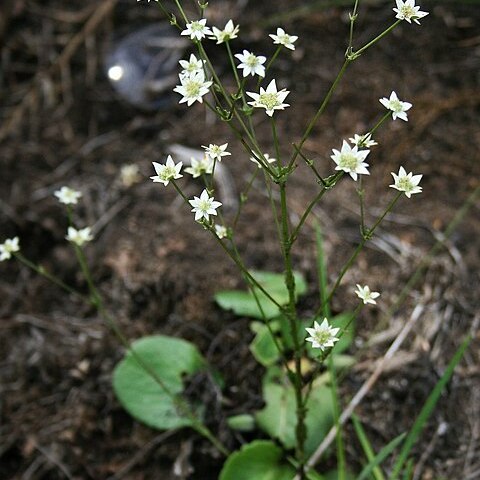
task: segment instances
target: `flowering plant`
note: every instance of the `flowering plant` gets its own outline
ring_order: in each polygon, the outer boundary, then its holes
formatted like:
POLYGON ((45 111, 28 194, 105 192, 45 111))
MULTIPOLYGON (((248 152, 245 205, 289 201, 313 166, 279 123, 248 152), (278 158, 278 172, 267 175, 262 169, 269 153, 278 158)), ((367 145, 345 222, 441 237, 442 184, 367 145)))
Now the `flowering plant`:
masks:
MULTIPOLYGON (((324 479, 314 468, 327 446, 330 431, 337 436, 338 478, 346 479, 349 474, 343 459, 341 428, 346 419, 339 411, 337 373, 353 359, 345 353, 353 340, 354 322, 366 304, 375 305, 381 294, 360 283, 350 289, 357 297, 355 310, 332 315, 330 302, 364 246, 404 194, 408 198, 421 191, 422 175, 408 173, 402 165, 393 175, 392 198, 370 227, 365 225, 363 183, 374 167, 374 134, 390 119, 407 121, 412 104, 399 99, 395 91, 379 100, 384 107, 377 122, 365 131, 353 133, 348 141, 339 138, 328 162, 331 174, 320 175, 317 165, 321 160, 306 158, 304 146, 349 66, 404 21, 417 23, 428 14, 415 5, 415 0, 396 0, 396 20, 381 33, 358 49, 354 48, 354 29, 358 14, 358 0, 350 16, 350 34, 344 62, 304 133, 287 158, 282 152, 284 140, 278 137, 276 120, 291 105, 285 102, 291 92, 270 75, 270 69, 281 52, 295 50, 302 40, 279 27, 269 37, 277 49, 269 58, 244 49, 235 53, 232 42, 238 38, 241 28, 230 18, 222 28, 208 25, 207 18, 189 19, 180 2, 176 0, 177 15, 168 13, 171 23, 178 28, 179 34, 189 39, 196 51, 180 62, 178 85, 172 90, 180 96, 179 103, 191 107, 202 104, 228 125, 245 150, 245 168, 250 168, 251 179, 240 197, 239 207, 232 219, 225 214, 213 181, 219 162, 233 161, 229 139, 205 138, 202 159, 192 159, 190 168, 170 155, 160 162, 153 162, 154 175, 149 178, 161 188, 174 188, 196 223, 214 238, 218 245, 238 268, 248 291, 219 291, 214 299, 223 308, 252 319, 251 327, 255 335, 249 348, 256 360, 266 368, 263 383, 264 408, 254 413, 229 417, 229 427, 239 431, 260 430, 273 439, 253 441, 233 453, 204 421, 202 407, 184 397, 184 377, 211 368, 198 350, 188 342, 163 336, 144 338, 131 345, 109 314, 95 285, 84 254, 95 233, 91 227, 77 228, 72 219, 72 209, 82 198, 82 193, 65 186, 53 194, 65 207, 69 221, 65 239, 70 242, 88 284, 89 294, 84 296, 23 256, 18 237, 5 240, 0 246, 0 261, 16 258, 63 288, 78 295, 97 309, 128 351, 114 372, 114 389, 122 405, 137 419, 155 428, 168 429, 190 426, 207 438, 226 459, 220 478, 225 480, 273 478, 324 479), (321 239, 318 243, 320 281, 320 300, 314 315, 306 319, 301 316, 297 302, 307 289, 304 277, 295 271, 292 253, 299 235, 315 205, 332 189, 353 180, 358 186, 358 200, 361 219, 361 240, 328 289, 321 239), (236 241, 239 220, 250 188, 258 176, 262 177, 277 229, 279 249, 283 260, 279 274, 251 270, 240 254, 236 241), (298 219, 291 219, 287 187, 300 162, 305 162, 318 189, 298 219), (208 40, 224 49, 235 84, 233 91, 218 76, 203 45, 208 40), (271 130, 271 154, 265 153, 256 136, 253 118, 269 122, 271 130), (187 196, 182 182, 200 181, 199 195, 187 196), (246 465, 250 476, 241 475, 246 465), (325 371, 329 379, 321 379, 325 371)), ((406 439, 400 435, 375 455, 371 452, 358 480, 366 478, 373 472, 381 479, 380 464, 401 444, 402 449, 389 478, 395 480, 406 470, 406 459, 428 415, 424 415, 406 439)), ((446 382, 464 352, 460 349, 441 381, 446 382)), ((137 181, 137 170, 124 171, 125 183, 137 181)), ((433 396, 428 413, 436 400, 433 396)), ((204 14, 207 5, 200 5, 204 14)))

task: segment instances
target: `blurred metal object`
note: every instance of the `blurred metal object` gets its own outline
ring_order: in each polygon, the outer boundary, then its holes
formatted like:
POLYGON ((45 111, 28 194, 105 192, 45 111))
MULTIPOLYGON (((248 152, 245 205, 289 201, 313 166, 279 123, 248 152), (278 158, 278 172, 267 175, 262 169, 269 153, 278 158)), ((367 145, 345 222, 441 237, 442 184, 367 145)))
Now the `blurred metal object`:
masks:
MULTIPOLYGON (((214 179, 219 189, 219 197, 225 209, 236 210, 238 207, 238 195, 234 179, 230 171, 225 162, 221 163, 217 161, 214 174, 214 179)), ((181 161, 186 166, 191 166, 192 157, 196 159, 200 159, 205 155, 205 151, 194 149, 178 144, 173 144, 168 147, 168 152, 175 158, 175 162, 181 161)))
POLYGON ((171 88, 177 83, 179 68, 178 64, 190 42, 186 39, 178 35, 178 31, 167 22, 146 27, 132 33, 119 40, 105 57, 104 68, 105 72, 115 90, 122 99, 137 107, 148 110, 164 108, 170 104, 174 96, 170 94, 171 88))

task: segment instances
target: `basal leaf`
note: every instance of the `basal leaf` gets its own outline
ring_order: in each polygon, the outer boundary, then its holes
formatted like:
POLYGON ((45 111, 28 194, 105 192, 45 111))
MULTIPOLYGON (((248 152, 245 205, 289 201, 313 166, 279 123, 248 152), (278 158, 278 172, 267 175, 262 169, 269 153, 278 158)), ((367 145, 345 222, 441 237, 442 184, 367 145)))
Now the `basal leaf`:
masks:
MULTIPOLYGON (((152 427, 160 429, 169 429, 192 425, 191 420, 165 391, 139 364, 131 352, 127 352, 123 360, 116 366, 113 376, 113 386, 116 395, 123 407, 137 420, 152 427)), ((146 366, 155 373, 171 394, 180 397, 184 388, 183 379, 184 375, 191 375, 205 368, 205 361, 194 345, 184 340, 171 337, 158 335, 141 338, 132 344, 132 348, 146 366)))
POLYGON ((219 480, 291 480, 295 474, 293 467, 283 461, 283 453, 281 448, 277 446, 274 442, 262 440, 258 440, 246 445, 245 445, 238 451, 230 455, 225 464, 220 474, 219 480))

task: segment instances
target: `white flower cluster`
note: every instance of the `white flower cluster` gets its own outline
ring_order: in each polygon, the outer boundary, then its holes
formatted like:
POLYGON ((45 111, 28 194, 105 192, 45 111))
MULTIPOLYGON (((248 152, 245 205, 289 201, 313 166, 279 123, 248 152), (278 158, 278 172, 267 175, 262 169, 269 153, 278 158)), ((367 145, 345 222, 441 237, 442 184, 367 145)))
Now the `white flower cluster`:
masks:
MULTIPOLYGON (((214 81, 208 79, 206 60, 198 59, 192 53, 189 60, 181 60, 180 64, 182 68, 179 78, 180 84, 173 89, 182 96, 179 103, 185 103, 189 106, 196 102, 203 103, 203 98, 208 92, 214 81)), ((188 22, 180 35, 187 36, 195 42, 200 42, 206 38, 216 40, 217 44, 227 43, 238 37, 239 26, 234 24, 232 20, 228 20, 223 29, 207 26, 207 20, 204 18, 199 20, 188 22)), ((275 80, 271 80, 266 89, 260 86, 260 92, 245 92, 254 100, 247 103, 256 108, 265 108, 267 115, 272 116, 275 110, 282 110, 289 105, 283 102, 290 92, 285 89, 278 91, 275 80)), ((265 65, 267 58, 262 55, 257 55, 245 49, 241 53, 237 53, 233 56, 239 60, 238 69, 242 71, 243 78, 256 75, 262 78, 267 74, 265 65)), ((297 36, 287 34, 280 26, 274 34, 270 34, 273 43, 291 50, 295 50, 294 43, 298 40, 297 36)))

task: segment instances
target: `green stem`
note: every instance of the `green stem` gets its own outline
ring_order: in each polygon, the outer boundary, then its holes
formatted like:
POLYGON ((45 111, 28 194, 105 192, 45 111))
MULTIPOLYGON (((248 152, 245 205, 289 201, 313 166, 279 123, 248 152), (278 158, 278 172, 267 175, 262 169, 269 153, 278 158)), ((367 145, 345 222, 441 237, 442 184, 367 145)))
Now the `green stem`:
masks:
MULTIPOLYGON (((255 289, 255 285, 251 282, 250 278, 244 275, 244 279, 248 286, 250 291, 254 297, 256 303, 262 316, 262 319, 273 341, 275 346, 279 353, 283 364, 285 368, 288 373, 293 374, 288 363, 288 361, 285 356, 285 345, 280 344, 277 337, 272 329, 270 324, 270 320, 266 317, 255 289)), ((238 260, 242 263, 241 257, 235 244, 232 238, 230 241, 233 250, 238 260)), ((211 230, 214 235, 220 240, 220 239, 214 230, 211 230)), ((283 344, 283 338, 282 341, 283 344)))
POLYGON ((175 0, 175 3, 182 17, 186 24, 189 23, 188 19, 179 1, 180 0, 175 0))
POLYGON ((390 117, 391 117, 392 112, 390 111, 388 111, 367 134, 367 135, 370 134, 373 138, 373 135, 376 131, 384 122, 386 120, 390 117))
POLYGON ((362 236, 362 238, 365 234, 365 214, 364 201, 364 197, 365 191, 363 187, 363 176, 360 175, 359 182, 359 186, 357 190, 357 193, 359 197, 360 207, 361 226, 360 228, 362 236))
MULTIPOLYGON (((326 186, 326 184, 314 165, 313 160, 309 159, 300 151, 295 143, 292 144, 298 155, 304 160, 307 165, 313 172, 317 178, 318 182, 322 184, 324 186, 326 186)), ((293 164, 291 161, 288 168, 292 168, 293 164)))
MULTIPOLYGON (((339 286, 344 276, 351 266, 367 242, 367 241, 371 239, 375 230, 385 217, 393 208, 396 203, 402 194, 402 192, 398 192, 389 204, 386 209, 381 216, 379 216, 373 226, 365 232, 361 241, 351 256, 348 260, 344 265, 336 281, 325 302, 329 302, 334 294, 336 290, 339 286)), ((322 311, 323 305, 317 310, 316 315, 317 315, 322 311)))
POLYGON ((282 45, 279 45, 274 53, 268 62, 265 68, 265 76, 261 78, 260 75, 256 86, 257 90, 258 90, 263 79, 266 77, 267 73, 271 66, 278 56, 282 48, 282 45))
POLYGON ((359 0, 355 0, 355 2, 353 12, 350 16, 350 23, 349 42, 347 51, 347 55, 351 53, 353 48, 353 39, 354 25, 357 18, 357 11, 359 0))
POLYGON ((302 390, 302 373, 301 369, 302 347, 299 341, 296 309, 295 286, 295 281, 291 256, 290 235, 288 221, 288 213, 286 191, 286 182, 282 181, 279 185, 280 189, 281 219, 283 251, 285 271, 285 284, 287 288, 289 296, 288 311, 288 318, 294 345, 295 374, 293 384, 295 392, 296 409, 297 423, 295 432, 296 434, 296 458, 298 461, 297 472, 301 480, 305 480, 305 452, 306 430, 305 420, 306 414, 306 409, 303 401, 302 390))
POLYGON ((276 157, 278 168, 280 172, 281 166, 281 160, 279 142, 277 133, 275 120, 272 115, 271 120, 272 136, 273 138, 276 157))
POLYGON ((130 345, 127 339, 123 334, 117 324, 105 309, 102 299, 95 285, 83 251, 78 245, 74 244, 76 255, 82 271, 86 279, 89 289, 92 303, 97 309, 106 322, 122 344, 129 352, 139 365, 160 387, 172 400, 181 413, 188 417, 192 423, 192 426, 201 434, 211 441, 211 442, 223 455, 228 456, 230 452, 197 417, 192 411, 187 402, 173 393, 165 383, 157 374, 136 352, 130 345))
POLYGON ((238 221, 240 217, 243 206, 246 202, 248 197, 248 194, 253 185, 253 183, 257 176, 260 169, 261 168, 255 168, 255 169, 246 187, 243 192, 240 193, 239 207, 238 207, 234 220, 232 224, 232 229, 235 231, 238 221))
POLYGON ((310 203, 305 211, 302 216, 297 226, 294 230, 290 238, 290 244, 293 244, 295 242, 302 227, 310 213, 313 208, 323 196, 328 189, 332 188, 336 183, 343 175, 343 172, 338 172, 333 178, 329 184, 324 186, 320 191, 310 203))
POLYGON ((252 275, 248 270, 244 264, 231 252, 220 238, 215 234, 214 236, 217 241, 221 247, 234 262, 243 274, 247 276, 250 282, 256 287, 273 303, 283 312, 285 308, 275 300, 271 295, 252 275))
POLYGON ((46 278, 53 283, 67 292, 76 296, 84 301, 89 301, 89 299, 71 287, 66 284, 61 280, 46 270, 41 266, 35 264, 26 258, 22 253, 18 252, 13 252, 13 255, 22 263, 26 266, 42 276, 46 278))
POLYGON ((352 59, 346 58, 339 72, 333 82, 322 103, 316 113, 312 119, 309 123, 294 153, 293 154, 289 165, 291 166, 295 161, 304 144, 309 136, 319 118, 323 113, 331 98, 338 85, 352 59))
POLYGON ((393 23, 393 24, 380 34, 372 40, 358 50, 351 53, 352 60, 355 59, 389 33, 397 26, 403 21, 401 20, 397 20, 397 21, 393 23))

